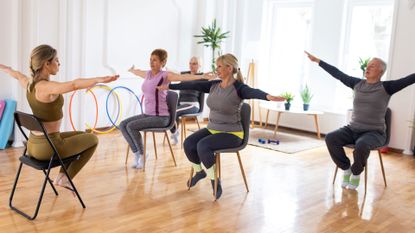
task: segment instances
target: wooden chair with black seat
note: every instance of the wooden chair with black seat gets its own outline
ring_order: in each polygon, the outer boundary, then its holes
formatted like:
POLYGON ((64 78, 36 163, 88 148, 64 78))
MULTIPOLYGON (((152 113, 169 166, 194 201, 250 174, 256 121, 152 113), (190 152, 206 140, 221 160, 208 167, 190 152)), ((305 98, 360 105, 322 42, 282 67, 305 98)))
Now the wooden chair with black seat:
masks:
MULTIPOLYGON (((144 148, 143 159, 144 164, 143 165, 143 171, 145 171, 146 158, 147 140, 147 133, 151 131, 153 138, 153 143, 154 147, 155 157, 157 160, 157 148, 155 136, 155 133, 164 133, 164 138, 167 139, 169 147, 174 164, 174 166, 177 166, 174 154, 170 140, 168 136, 167 131, 168 131, 174 126, 176 117, 176 112, 178 100, 178 95, 176 92, 172 91, 168 91, 167 97, 167 103, 169 111, 170 116, 170 120, 169 124, 165 127, 157 128, 150 128, 143 130, 144 136, 144 140, 143 144, 144 148)), ((129 147, 127 144, 127 151, 126 155, 125 164, 127 164, 129 153, 129 147)))
MULTIPOLYGON (((218 178, 222 177, 221 176, 221 159, 220 161, 221 154, 226 153, 236 153, 238 159, 239 165, 244 182, 245 186, 247 192, 249 192, 249 189, 247 181, 239 151, 240 151, 245 148, 248 143, 249 138, 250 116, 251 112, 251 108, 249 104, 245 103, 243 103, 241 109, 241 122, 243 127, 244 135, 242 143, 240 146, 234 148, 230 148, 218 150, 214 152, 215 154, 216 165, 215 174, 215 184, 214 191, 213 196, 214 194, 214 199, 216 202, 216 195, 218 183, 218 178)), ((192 167, 191 170, 189 179, 190 181, 193 176, 194 169, 192 167)), ((188 190, 190 190, 190 187, 188 187, 188 190)))
POLYGON ((54 152, 53 156, 48 161, 42 161, 35 159, 25 152, 27 152, 26 142, 25 147, 22 155, 19 159, 20 163, 13 186, 9 200, 9 204, 10 208, 28 219, 33 220, 37 217, 43 197, 46 186, 48 182, 57 196, 58 194, 49 176, 51 169, 58 166, 62 167, 64 172, 73 188, 73 192, 74 191, 83 208, 86 208, 75 186, 67 172, 66 168, 68 164, 75 160, 78 160, 80 155, 76 154, 68 158, 62 159, 57 150, 55 146, 52 142, 48 135, 44 126, 40 120, 33 115, 17 111, 14 114, 15 120, 18 127, 26 140, 27 142, 28 138, 23 128, 24 128, 30 131, 37 131, 42 132, 44 136, 47 140, 54 152), (31 167, 37 170, 42 170, 45 176, 36 207, 34 214, 31 216, 27 214, 21 210, 17 208, 12 204, 17 185, 21 172, 23 164, 31 167))
MULTIPOLYGON (((380 163, 385 187, 387 187, 386 177, 383 163, 381 149, 385 147, 389 144, 390 140, 391 128, 391 109, 389 108, 388 107, 385 115, 386 135, 386 139, 385 144, 381 146, 373 149, 371 150, 375 150, 378 152, 379 158, 380 163)), ((364 169, 365 175, 365 188, 364 195, 366 195, 367 187, 367 175, 368 165, 368 161, 367 161, 364 169)), ((335 182, 338 169, 336 165, 336 167, 333 179, 333 185, 335 182)), ((350 145, 346 145, 347 149, 348 148, 354 149, 354 145, 352 144, 350 145)))

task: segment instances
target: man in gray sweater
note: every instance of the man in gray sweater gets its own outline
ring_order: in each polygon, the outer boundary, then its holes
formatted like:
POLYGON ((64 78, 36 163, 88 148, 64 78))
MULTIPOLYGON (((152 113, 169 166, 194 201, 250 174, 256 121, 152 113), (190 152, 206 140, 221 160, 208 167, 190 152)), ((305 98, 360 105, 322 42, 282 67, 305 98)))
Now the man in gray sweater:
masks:
POLYGON ((342 188, 355 189, 358 187, 360 180, 360 175, 366 164, 371 149, 379 147, 385 144, 386 136, 385 115, 390 98, 393 94, 414 83, 415 81, 415 73, 397 80, 385 81, 379 81, 386 70, 386 63, 382 60, 378 58, 371 59, 364 74, 366 79, 357 78, 346 75, 335 67, 328 64, 307 52, 305 52, 310 60, 317 63, 322 68, 335 78, 339 80, 354 91, 353 110, 352 118, 350 124, 327 134, 325 138, 328 149, 332 159, 340 169, 344 170, 342 188), (352 165, 344 152, 343 146, 354 143, 355 147, 353 154, 354 160, 352 165))

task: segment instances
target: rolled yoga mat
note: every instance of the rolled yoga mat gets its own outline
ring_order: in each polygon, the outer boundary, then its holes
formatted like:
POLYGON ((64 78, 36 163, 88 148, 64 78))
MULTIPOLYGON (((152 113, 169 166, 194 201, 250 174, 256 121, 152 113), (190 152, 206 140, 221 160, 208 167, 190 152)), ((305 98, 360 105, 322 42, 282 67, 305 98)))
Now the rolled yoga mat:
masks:
POLYGON ((14 122, 14 113, 16 109, 16 101, 10 99, 6 99, 5 102, 5 106, 0 123, 0 149, 5 149, 6 146, 11 134, 12 134, 14 122))

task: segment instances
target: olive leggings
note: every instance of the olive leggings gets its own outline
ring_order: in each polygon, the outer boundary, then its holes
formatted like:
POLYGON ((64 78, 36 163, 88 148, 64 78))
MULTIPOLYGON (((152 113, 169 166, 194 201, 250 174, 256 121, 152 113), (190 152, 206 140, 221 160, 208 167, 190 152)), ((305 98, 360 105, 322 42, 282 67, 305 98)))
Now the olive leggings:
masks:
MULTIPOLYGON (((94 134, 77 131, 72 131, 70 132, 58 132, 49 134, 49 137, 56 148, 58 152, 62 159, 73 156, 73 155, 80 154, 79 160, 73 160, 67 168, 68 175, 72 178, 76 175, 92 156, 98 144, 98 138, 94 134)), ((44 136, 38 136, 31 133, 27 144, 28 154, 38 160, 49 160, 53 156, 54 152, 47 140, 44 136)), ((62 167, 60 172, 64 172, 62 167)))

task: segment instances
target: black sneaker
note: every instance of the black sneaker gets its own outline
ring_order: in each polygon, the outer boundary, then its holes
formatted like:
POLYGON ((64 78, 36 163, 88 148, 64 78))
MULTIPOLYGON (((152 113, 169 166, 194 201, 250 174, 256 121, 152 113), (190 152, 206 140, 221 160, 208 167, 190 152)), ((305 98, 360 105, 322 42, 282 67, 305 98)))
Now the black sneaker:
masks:
POLYGON ((191 179, 191 180, 187 182, 187 186, 190 187, 192 187, 196 185, 198 181, 206 177, 206 172, 204 170, 200 170, 202 171, 196 172, 196 173, 191 179))
MULTIPOLYGON (((222 189, 220 180, 218 178, 218 183, 216 195, 216 199, 219 199, 221 197, 222 193, 222 189)), ((211 180, 211 183, 213 192, 214 194, 215 184, 215 180, 211 180)))

